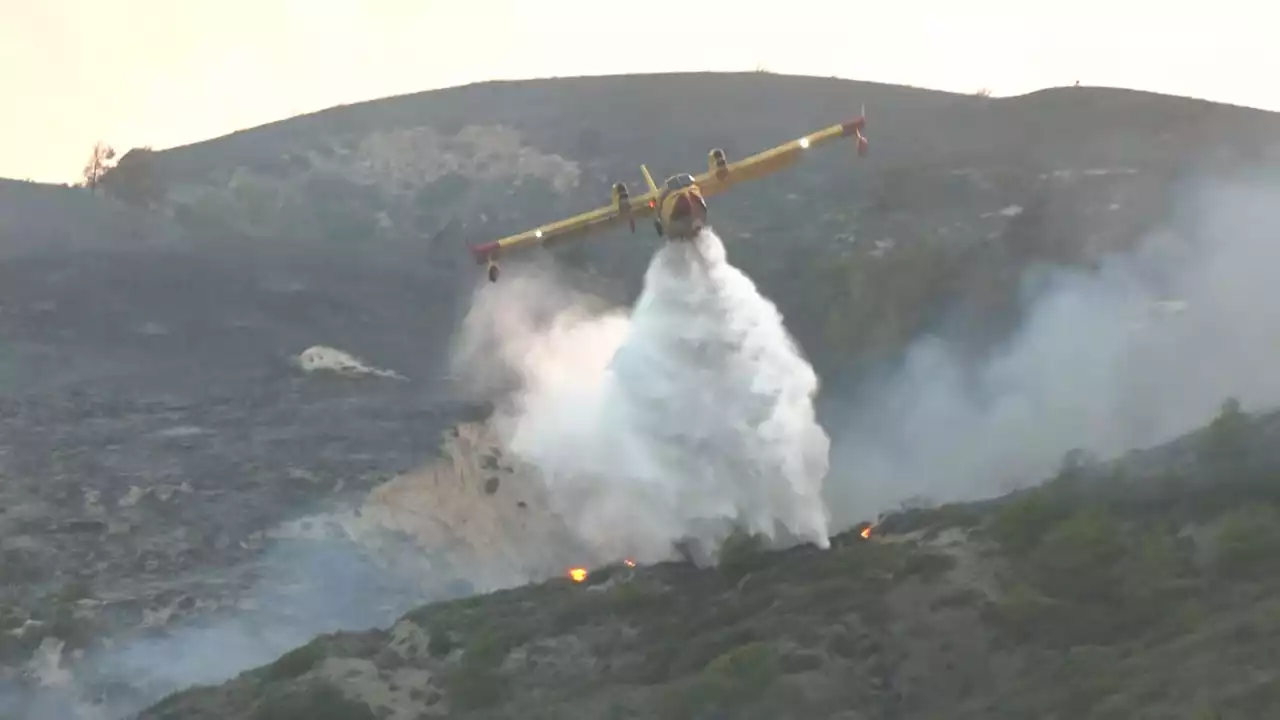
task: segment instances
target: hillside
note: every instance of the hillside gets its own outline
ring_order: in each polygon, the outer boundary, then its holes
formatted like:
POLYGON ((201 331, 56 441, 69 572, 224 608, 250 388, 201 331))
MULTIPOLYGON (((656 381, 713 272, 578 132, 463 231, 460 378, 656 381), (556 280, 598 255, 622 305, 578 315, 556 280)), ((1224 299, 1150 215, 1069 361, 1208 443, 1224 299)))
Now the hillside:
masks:
MULTIPOLYGON (((604 202, 614 179, 637 186, 641 161, 659 175, 702 168, 711 146, 738 157, 843 119, 866 103, 871 157, 838 146, 789 172, 715 199, 711 217, 731 256, 778 306, 823 380, 819 413, 834 442, 827 491, 837 524, 844 527, 921 493, 937 501, 992 496, 1041 476, 1072 446, 1109 456, 1185 432, 1233 393, 1251 409, 1280 403, 1273 344, 1257 329, 1280 320, 1271 289, 1278 115, 1117 89, 1065 88, 1000 100, 865 83, 757 74, 645 76, 489 83, 340 107, 172 150, 134 154, 103 180, 102 192, 0 180, 0 627, 0 713, 22 718, 116 717, 190 683, 217 683, 328 631, 388 624, 421 603, 555 577, 586 552, 550 510, 535 474, 507 454, 487 420, 488 406, 453 383, 450 345, 480 277, 464 246, 604 202), (1127 262, 1155 280, 1135 294, 1115 277, 1127 262), (1133 342, 1129 326, 1150 320, 1157 328, 1133 342)), ((633 300, 657 238, 620 233, 556 251, 565 282, 622 304, 633 300)))
MULTIPOLYGON (((1280 155, 1280 120, 1272 113, 1122 90, 1066 88, 1001 100, 840 80, 752 74, 682 74, 486 83, 336 108, 158 154, 152 174, 155 200, 167 213, 204 232, 359 245, 365 252, 429 265, 431 282, 455 286, 470 261, 463 247, 606 203, 612 181, 641 187, 640 163, 660 175, 705 169, 707 152, 715 146, 738 158, 847 118, 866 104, 873 154, 862 161, 842 146, 812 156, 798 169, 738 189, 716 201, 711 222, 733 247, 734 259, 779 303, 799 341, 825 376, 838 377, 893 360, 908 338, 946 324, 950 333, 981 346, 1002 336, 1020 319, 1010 303, 1018 268, 1036 260, 1085 266, 1136 241, 1165 219, 1183 180, 1202 174, 1241 172, 1280 155)), ((605 278, 594 285, 619 302, 633 297, 656 238, 620 232, 558 251, 564 260, 605 278)))
POLYGON ((142 714, 140 720, 319 718, 415 720, 422 718, 1042 718, 1266 718, 1280 705, 1280 670, 1271 659, 1280 631, 1280 596, 1274 572, 1280 547, 1278 414, 1256 419, 1225 410, 1209 428, 1172 445, 1130 455, 1115 463, 1071 465, 1036 489, 989 505, 957 504, 887 516, 864 540, 852 529, 825 552, 809 547, 771 553, 744 537, 725 548, 718 567, 700 570, 688 564, 597 568, 579 585, 567 578, 414 610, 385 630, 326 635, 220 687, 195 689, 168 698, 142 714))

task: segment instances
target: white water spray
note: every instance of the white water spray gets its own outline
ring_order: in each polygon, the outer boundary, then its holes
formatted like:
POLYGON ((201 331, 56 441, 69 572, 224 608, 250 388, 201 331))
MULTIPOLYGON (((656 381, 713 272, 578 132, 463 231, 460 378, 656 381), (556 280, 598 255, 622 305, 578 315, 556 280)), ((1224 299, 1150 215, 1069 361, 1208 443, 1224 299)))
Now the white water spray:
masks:
POLYGON ((722 242, 708 229, 691 242, 667 243, 656 253, 645 276, 645 287, 630 316, 584 309, 584 303, 541 275, 520 274, 480 290, 457 345, 457 368, 470 379, 493 379, 494 363, 519 375, 518 387, 499 408, 495 419, 510 451, 539 470, 550 490, 553 507, 605 561, 631 557, 647 562, 670 558, 676 540, 693 539, 714 548, 734 525, 755 532, 828 546, 828 514, 820 493, 828 468, 829 437, 816 421, 812 402, 819 380, 784 327, 779 312, 743 273, 728 263, 722 242))

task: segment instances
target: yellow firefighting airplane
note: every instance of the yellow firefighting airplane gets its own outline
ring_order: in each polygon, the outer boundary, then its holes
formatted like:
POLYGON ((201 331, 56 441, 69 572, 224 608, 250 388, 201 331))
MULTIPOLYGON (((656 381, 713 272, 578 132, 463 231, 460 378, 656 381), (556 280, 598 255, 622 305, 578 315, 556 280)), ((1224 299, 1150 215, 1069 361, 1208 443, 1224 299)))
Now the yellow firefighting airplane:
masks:
POLYGON ((708 155, 708 172, 695 177, 688 174, 672 175, 660 189, 643 164, 641 169, 649 190, 642 196, 631 198, 625 184, 619 181, 612 186, 612 204, 566 219, 470 248, 478 264, 487 264, 489 281, 496 282, 499 275, 497 257, 505 251, 532 244, 550 244, 604 229, 625 220, 634 234, 636 219, 658 214, 653 223, 658 236, 675 240, 691 240, 706 225, 707 209, 705 198, 725 191, 737 183, 765 176, 791 166, 806 151, 833 140, 852 136, 856 139, 858 154, 865 157, 869 144, 862 133, 865 123, 865 107, 861 115, 850 121, 832 126, 733 163, 728 163, 724 151, 716 147, 708 155))

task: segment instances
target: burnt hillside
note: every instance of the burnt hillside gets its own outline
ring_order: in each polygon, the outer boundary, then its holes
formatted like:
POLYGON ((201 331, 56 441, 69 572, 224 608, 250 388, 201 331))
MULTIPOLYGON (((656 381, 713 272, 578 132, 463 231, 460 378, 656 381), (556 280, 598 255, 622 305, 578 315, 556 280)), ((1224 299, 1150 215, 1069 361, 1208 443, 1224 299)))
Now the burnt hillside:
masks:
MULTIPOLYGON (((1196 231, 1181 211, 1186 186, 1204 178, 1244 178, 1274 166, 1280 139, 1280 115, 1118 89, 1070 88, 996 100, 860 82, 750 73, 635 76, 487 83, 335 108, 180 148, 127 155, 95 195, 81 189, 0 180, 0 627, 0 715, 62 719, 25 692, 71 694, 93 706, 136 708, 192 679, 180 663, 159 663, 160 679, 113 678, 117 660, 103 639, 155 638, 222 612, 281 632, 250 632, 250 651, 222 656, 224 675, 267 660, 323 630, 388 622, 421 601, 545 577, 562 531, 536 496, 502 461, 483 427, 467 424, 485 410, 460 401, 445 374, 449 339, 481 274, 465 246, 603 203, 616 179, 638 187, 642 161, 658 175, 701 170, 712 146, 742 156, 847 118, 866 104, 871 156, 838 145, 787 172, 715 199, 711 217, 731 256, 777 304, 824 380, 824 406, 874 386, 914 339, 936 332, 978 358, 1009 336, 1025 312, 1022 282, 1038 266, 1089 268, 1155 230, 1196 231), (274 554, 283 532, 307 558, 317 546, 336 553, 351 573, 315 573, 295 583, 306 597, 341 597, 353 609, 336 614, 272 598, 255 609, 244 597, 308 564, 274 554), (362 362, 341 372, 313 371, 302 353, 316 347, 343 350, 362 362), (410 582, 381 585, 387 567, 408 557, 410 582), (364 534, 322 536, 327 512, 364 534), (400 506, 421 528, 399 517, 386 534, 379 525, 400 506), (429 584, 415 574, 427 555, 435 562, 429 584), (443 456, 425 475, 407 472, 443 456)), ((573 281, 621 303, 633 299, 657 239, 643 232, 599 237, 556 251, 573 281)))

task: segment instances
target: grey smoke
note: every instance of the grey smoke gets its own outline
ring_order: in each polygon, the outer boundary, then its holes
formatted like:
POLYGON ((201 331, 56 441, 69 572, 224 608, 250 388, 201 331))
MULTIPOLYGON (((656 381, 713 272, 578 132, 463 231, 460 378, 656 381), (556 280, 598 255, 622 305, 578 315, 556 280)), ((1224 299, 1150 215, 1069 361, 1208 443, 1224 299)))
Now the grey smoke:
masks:
POLYGON ((1027 318, 1013 337, 976 368, 965 363, 945 342, 927 337, 914 341, 894 378, 829 425, 833 430, 832 472, 825 493, 837 522, 845 524, 871 518, 911 497, 941 502, 990 496, 1044 479, 1056 470, 1066 452, 1079 446, 1102 458, 1160 443, 1206 423, 1227 396, 1237 396, 1246 409, 1273 406, 1280 400, 1280 184, 1205 183, 1176 197, 1179 214, 1143 240, 1135 251, 1109 258, 1097 271, 1037 270, 1027 272, 1027 318))
POLYGON ((193 685, 222 683, 244 670, 266 664, 326 632, 387 626, 406 611, 432 599, 417 580, 391 571, 347 542, 335 541, 280 542, 265 553, 255 568, 258 579, 237 593, 238 606, 173 623, 162 632, 117 634, 107 645, 94 646, 84 658, 70 666, 74 677, 68 685, 49 687, 0 683, 0 717, 18 720, 113 720, 131 716, 170 693, 193 685))
POLYGON ((780 314, 746 276, 727 262, 724 246, 712 232, 705 231, 691 243, 666 243, 656 252, 646 273, 644 289, 631 312, 603 311, 563 288, 547 270, 520 270, 479 291, 458 343, 458 372, 481 386, 507 377, 506 398, 495 415, 509 450, 539 470, 549 488, 554 508, 604 561, 630 557, 644 562, 668 558, 676 541, 693 539, 713 547, 733 525, 777 538, 828 545, 828 520, 820 489, 827 470, 829 440, 813 413, 818 378, 785 329, 780 314))

